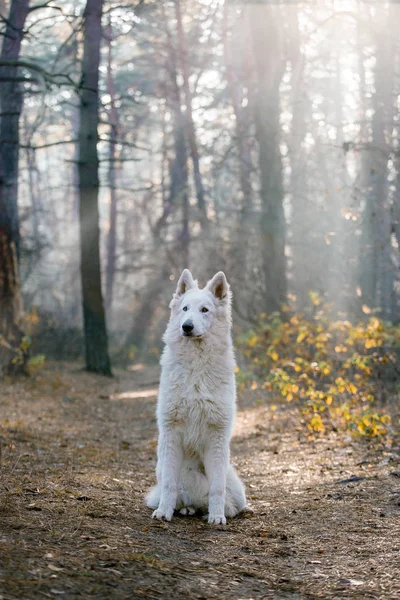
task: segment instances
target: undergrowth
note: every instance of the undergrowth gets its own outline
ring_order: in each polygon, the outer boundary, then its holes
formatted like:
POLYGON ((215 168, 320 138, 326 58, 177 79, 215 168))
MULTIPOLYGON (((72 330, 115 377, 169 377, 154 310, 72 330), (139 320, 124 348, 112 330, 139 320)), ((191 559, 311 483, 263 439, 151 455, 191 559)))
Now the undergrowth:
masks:
POLYGON ((329 305, 323 304, 317 294, 311 293, 311 308, 303 314, 290 312, 285 306, 281 314, 261 315, 256 329, 249 331, 237 341, 247 361, 247 369, 237 369, 237 380, 240 388, 246 387, 267 390, 271 402, 278 402, 282 399, 299 405, 308 427, 313 432, 322 433, 329 429, 342 429, 367 437, 381 436, 388 432, 390 417, 382 408, 390 395, 396 393, 397 361, 400 345, 400 328, 385 322, 377 316, 370 316, 364 321, 353 323, 346 319, 332 317, 329 305))

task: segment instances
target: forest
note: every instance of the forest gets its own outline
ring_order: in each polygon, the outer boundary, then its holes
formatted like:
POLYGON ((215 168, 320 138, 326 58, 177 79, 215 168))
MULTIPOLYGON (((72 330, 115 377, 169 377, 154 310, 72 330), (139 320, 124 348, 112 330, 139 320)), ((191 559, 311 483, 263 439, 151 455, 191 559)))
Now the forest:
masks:
POLYGON ((79 598, 193 598, 250 600, 261 598, 398 598, 399 582, 400 426, 400 1, 393 0, 0 0, 0 523, 0 599, 79 598), (163 333, 169 318, 169 303, 185 267, 204 285, 218 270, 225 273, 232 291, 233 338, 236 351, 237 421, 231 452, 254 512, 229 520, 227 527, 213 530, 199 518, 179 518, 171 524, 153 522, 142 498, 154 479, 157 439, 155 414, 163 333))

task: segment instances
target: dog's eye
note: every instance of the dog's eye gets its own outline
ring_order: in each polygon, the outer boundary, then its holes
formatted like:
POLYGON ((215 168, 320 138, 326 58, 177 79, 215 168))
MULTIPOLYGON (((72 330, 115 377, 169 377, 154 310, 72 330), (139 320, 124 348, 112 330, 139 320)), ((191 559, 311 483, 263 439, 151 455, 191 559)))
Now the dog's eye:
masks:
POLYGON ((188 306, 184 306, 186 307, 183 307, 183 311, 185 311, 185 313, 188 309, 188 306))
POLYGON ((204 306, 201 310, 202 313, 206 313, 210 311, 205 307, 204 306))

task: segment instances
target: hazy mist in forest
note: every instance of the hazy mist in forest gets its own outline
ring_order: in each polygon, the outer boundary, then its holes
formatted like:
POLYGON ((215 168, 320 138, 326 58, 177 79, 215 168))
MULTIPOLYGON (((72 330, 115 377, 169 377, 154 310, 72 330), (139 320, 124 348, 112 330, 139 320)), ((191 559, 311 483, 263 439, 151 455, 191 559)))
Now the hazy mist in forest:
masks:
MULTIPOLYGON (((181 270, 187 266, 203 284, 218 270, 224 270, 233 289, 235 321, 244 328, 257 321, 257 314, 276 311, 285 303, 300 311, 308 305, 311 290, 344 314, 356 319, 375 311, 389 321, 399 322, 400 160, 399 149, 400 81, 400 3, 379 1, 327 0, 308 2, 244 2, 216 0, 172 0, 168 2, 140 2, 104 3, 100 74, 99 173, 102 277, 107 321, 113 350, 141 348, 144 354, 159 346, 168 313, 168 303, 181 270)), ((77 143, 79 132, 79 86, 82 52, 84 2, 59 0, 46 8, 32 11, 27 18, 20 58, 40 68, 20 67, 25 95, 20 123, 19 204, 21 243, 20 273, 25 311, 38 321, 39 347, 57 355, 75 356, 80 352, 82 322, 79 265, 77 143)), ((1 1, 1 14, 7 14, 8 5, 1 1)))

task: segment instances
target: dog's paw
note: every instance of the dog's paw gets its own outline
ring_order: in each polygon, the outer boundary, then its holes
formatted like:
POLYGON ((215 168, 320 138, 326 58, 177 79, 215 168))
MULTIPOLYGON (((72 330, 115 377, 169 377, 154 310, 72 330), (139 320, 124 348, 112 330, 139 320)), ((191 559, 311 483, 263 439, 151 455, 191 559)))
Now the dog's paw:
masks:
POLYGON ((172 519, 173 514, 173 510, 169 511, 169 510, 164 511, 164 510, 157 509, 153 512, 152 517, 152 519, 171 521, 172 519))
POLYGON ((180 509, 180 511, 179 511, 181 515, 187 515, 191 516, 195 514, 196 511, 194 507, 190 506, 188 506, 180 509))
POLYGON ((224 513, 225 511, 225 516, 230 518, 234 517, 238 514, 238 510, 236 506, 233 505, 228 502, 228 503, 225 504, 225 508, 224 513))
POLYGON ((208 523, 211 524, 218 524, 225 525, 226 523, 226 519, 224 515, 210 514, 209 513, 208 519, 208 523))

